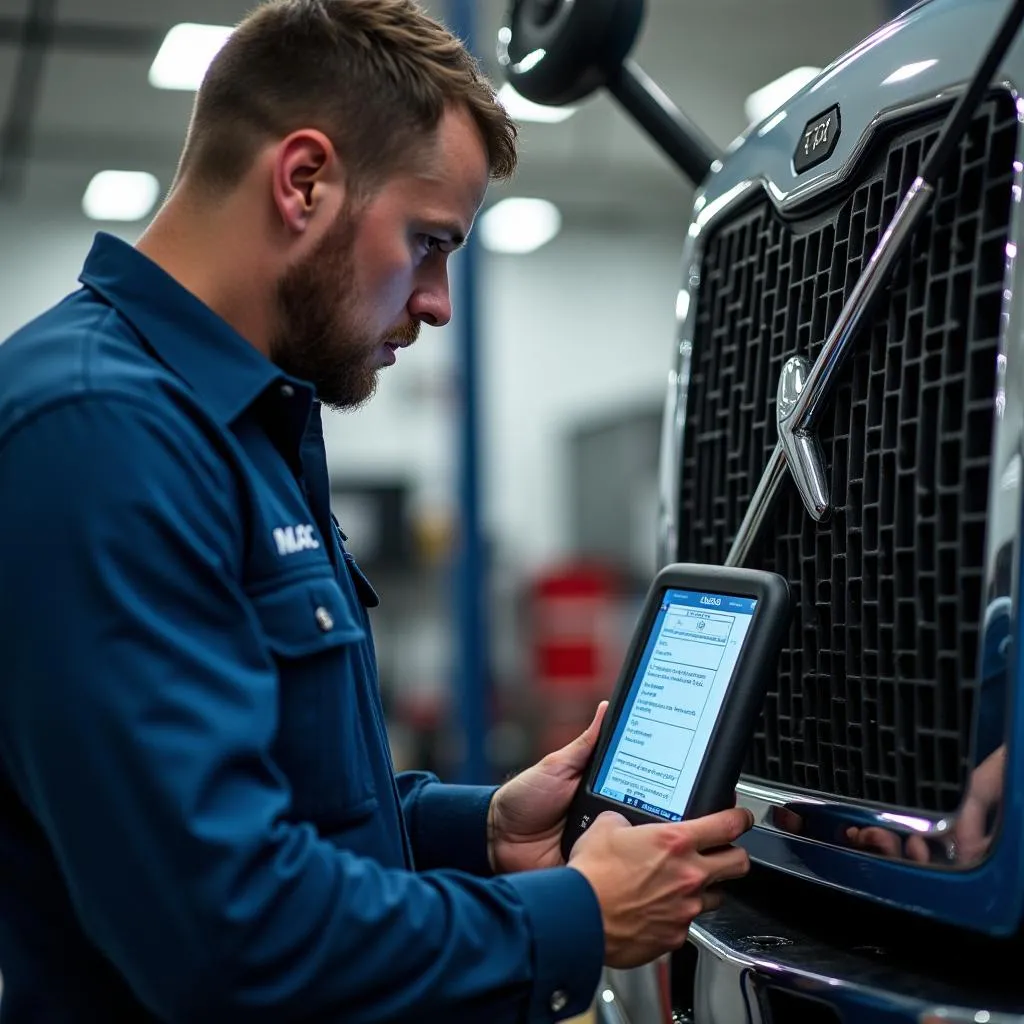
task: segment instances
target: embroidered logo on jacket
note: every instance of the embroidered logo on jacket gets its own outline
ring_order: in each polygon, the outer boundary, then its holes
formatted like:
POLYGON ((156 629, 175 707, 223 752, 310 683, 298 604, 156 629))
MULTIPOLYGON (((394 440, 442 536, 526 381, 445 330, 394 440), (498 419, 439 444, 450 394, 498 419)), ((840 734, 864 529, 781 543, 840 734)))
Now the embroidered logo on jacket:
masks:
POLYGON ((314 526, 307 524, 303 524, 293 527, 276 528, 273 532, 279 555, 284 556, 296 554, 304 551, 320 549, 320 545, 314 534, 314 526))

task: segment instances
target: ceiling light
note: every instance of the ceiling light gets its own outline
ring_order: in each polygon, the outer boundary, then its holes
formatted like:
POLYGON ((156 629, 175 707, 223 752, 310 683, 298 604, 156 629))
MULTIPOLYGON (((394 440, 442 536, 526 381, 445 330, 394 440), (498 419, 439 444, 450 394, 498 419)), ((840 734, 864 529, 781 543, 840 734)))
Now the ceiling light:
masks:
POLYGON ((115 221, 132 222, 142 220, 152 211, 158 199, 160 186, 158 180, 151 174, 143 172, 108 170, 99 173, 93 177, 84 195, 82 203, 85 214, 91 219, 99 221, 115 221))
POLYGON ((510 84, 506 83, 498 92, 497 98, 514 121, 528 121, 542 123, 562 123, 574 114, 577 108, 565 106, 550 106, 533 103, 516 91, 510 84))
POLYGON ((773 113, 821 72, 821 68, 805 66, 792 70, 748 96, 745 103, 745 110, 749 124, 757 124, 773 113))
POLYGON ((190 23, 182 23, 172 28, 168 33, 150 69, 149 81, 152 86, 162 89, 196 91, 201 84, 208 68, 233 31, 232 27, 190 23))
POLYGON ((485 248, 495 253, 523 254, 535 251, 552 240, 558 233, 561 227, 561 213, 555 205, 546 200, 526 198, 509 198, 501 201, 489 209, 480 220, 479 228, 481 241, 485 248))

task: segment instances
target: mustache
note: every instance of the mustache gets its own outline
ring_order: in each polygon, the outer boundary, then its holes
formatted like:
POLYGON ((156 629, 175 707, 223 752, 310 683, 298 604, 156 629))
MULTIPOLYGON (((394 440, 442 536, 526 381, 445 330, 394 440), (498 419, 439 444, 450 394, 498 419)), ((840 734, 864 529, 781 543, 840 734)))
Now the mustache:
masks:
POLYGON ((422 324, 418 321, 412 321, 387 333, 384 338, 384 343, 392 343, 400 345, 410 345, 418 339, 422 324))

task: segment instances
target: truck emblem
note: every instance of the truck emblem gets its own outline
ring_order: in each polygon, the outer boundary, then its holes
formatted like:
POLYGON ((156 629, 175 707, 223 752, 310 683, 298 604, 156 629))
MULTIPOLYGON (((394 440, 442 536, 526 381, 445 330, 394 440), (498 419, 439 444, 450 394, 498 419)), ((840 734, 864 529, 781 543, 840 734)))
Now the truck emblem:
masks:
POLYGON ((811 369, 811 364, 802 357, 794 356, 784 364, 780 377, 777 395, 777 426, 780 443, 785 454, 786 464, 805 506, 816 521, 823 521, 830 513, 830 499, 824 459, 819 439, 811 429, 801 428, 793 415, 811 369))
POLYGON ((833 153, 841 133, 840 108, 836 105, 808 122, 799 140, 794 156, 794 171, 800 174, 829 158, 833 153))

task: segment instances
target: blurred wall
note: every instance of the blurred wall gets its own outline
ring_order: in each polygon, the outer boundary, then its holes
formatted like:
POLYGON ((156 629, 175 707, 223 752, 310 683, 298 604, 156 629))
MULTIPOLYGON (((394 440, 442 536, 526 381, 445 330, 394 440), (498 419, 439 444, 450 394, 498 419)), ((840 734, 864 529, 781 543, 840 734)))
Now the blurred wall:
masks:
MULTIPOLYGON (((580 421, 663 398, 673 336, 682 240, 674 232, 635 234, 605 232, 594 226, 566 230, 552 244, 528 256, 483 256, 480 335, 483 387, 485 518, 493 540, 522 568, 532 568, 570 549, 565 435, 580 421)), ((382 375, 380 392, 363 410, 331 417, 328 434, 332 464, 339 471, 367 473, 408 472, 417 482, 417 497, 424 511, 442 510, 454 492, 454 390, 453 341, 448 331, 425 330, 415 348, 402 352, 398 366, 382 375)))

